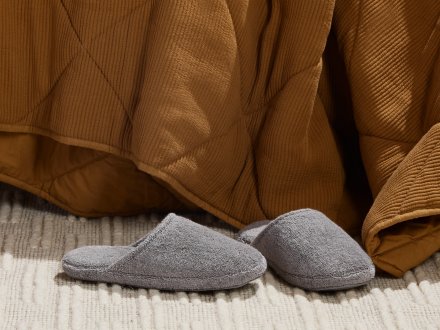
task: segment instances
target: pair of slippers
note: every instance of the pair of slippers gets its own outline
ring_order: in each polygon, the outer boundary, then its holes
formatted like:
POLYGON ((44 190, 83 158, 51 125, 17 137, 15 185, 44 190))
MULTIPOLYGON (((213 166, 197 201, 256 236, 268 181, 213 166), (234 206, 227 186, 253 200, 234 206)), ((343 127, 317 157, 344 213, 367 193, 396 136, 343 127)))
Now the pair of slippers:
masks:
POLYGON ((271 221, 265 220, 252 223, 238 232, 235 240, 181 216, 171 213, 164 218, 152 231, 129 246, 84 246, 68 252, 62 259, 62 267, 66 274, 77 279, 110 283, 163 290, 186 291, 206 291, 230 289, 240 287, 261 276, 269 265, 282 278, 290 284, 307 290, 320 291, 348 289, 365 284, 374 277, 375 269, 370 257, 365 253, 361 246, 342 229, 320 212, 312 209, 302 209, 284 214, 271 221))

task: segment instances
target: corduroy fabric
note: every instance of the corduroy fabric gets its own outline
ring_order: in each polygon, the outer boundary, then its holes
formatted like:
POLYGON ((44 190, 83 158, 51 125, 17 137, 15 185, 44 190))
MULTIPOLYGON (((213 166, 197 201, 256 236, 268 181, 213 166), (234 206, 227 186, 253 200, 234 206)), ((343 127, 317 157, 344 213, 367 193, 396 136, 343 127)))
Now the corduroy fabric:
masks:
POLYGON ((250 1, 211 0, 207 1, 98 1, 90 2, 43 0, 36 2, 19 0, 0 3, 0 179, 39 195, 78 215, 91 216, 132 214, 154 209, 178 211, 201 208, 238 228, 261 219, 272 219, 291 210, 307 207, 320 210, 352 235, 362 233, 364 245, 377 267, 398 277, 439 249, 440 235, 438 217, 440 213, 438 126, 439 85, 440 2, 427 0, 361 1, 338 0, 250 1))

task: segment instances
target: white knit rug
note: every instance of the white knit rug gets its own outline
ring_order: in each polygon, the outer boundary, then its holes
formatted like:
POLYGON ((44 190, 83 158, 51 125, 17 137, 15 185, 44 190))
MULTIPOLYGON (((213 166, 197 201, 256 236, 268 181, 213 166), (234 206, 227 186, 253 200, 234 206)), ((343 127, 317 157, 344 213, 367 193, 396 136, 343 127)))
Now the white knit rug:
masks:
MULTIPOLYGON (((126 245, 152 230, 165 215, 143 215, 136 217, 119 217, 88 220, 70 215, 34 196, 6 185, 0 184, 0 329, 234 329, 434 329, 440 329, 440 252, 415 270, 407 272, 402 279, 379 277, 363 288, 343 292, 319 294, 288 286, 279 280, 270 272, 238 290, 203 293, 174 293, 151 290, 124 288, 118 285, 96 284, 72 280, 63 274, 59 263, 64 253, 78 246, 99 244, 126 245)), ((207 215, 187 216, 232 237, 233 231, 230 227, 207 215)))

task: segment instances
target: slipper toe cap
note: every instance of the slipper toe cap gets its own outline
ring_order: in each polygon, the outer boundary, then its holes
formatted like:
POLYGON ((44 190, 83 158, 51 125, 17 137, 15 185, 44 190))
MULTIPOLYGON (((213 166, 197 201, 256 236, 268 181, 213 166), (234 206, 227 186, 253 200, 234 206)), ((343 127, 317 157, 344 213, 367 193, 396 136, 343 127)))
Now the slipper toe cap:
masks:
POLYGON ((205 290, 224 289, 242 286, 263 274, 267 267, 266 261, 262 254, 256 249, 206 227, 179 216, 175 216, 171 219, 167 219, 163 226, 153 237, 142 242, 137 246, 135 251, 112 266, 111 271, 128 273, 140 276, 147 275, 151 278, 162 279, 162 283, 166 283, 163 288, 168 288, 184 290, 205 290))
POLYGON ((287 214, 274 220, 252 243, 267 259, 269 265, 286 281, 296 286, 315 291, 344 289, 356 287, 365 284, 375 276, 375 268, 371 259, 357 242, 338 226, 320 212, 315 210, 306 209, 287 214))

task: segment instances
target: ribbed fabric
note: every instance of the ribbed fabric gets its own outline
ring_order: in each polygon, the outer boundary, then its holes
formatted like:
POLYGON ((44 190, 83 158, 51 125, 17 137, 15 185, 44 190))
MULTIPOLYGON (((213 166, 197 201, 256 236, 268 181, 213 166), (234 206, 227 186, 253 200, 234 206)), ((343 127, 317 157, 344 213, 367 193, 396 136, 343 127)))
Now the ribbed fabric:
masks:
MULTIPOLYGON (((407 273, 400 279, 378 276, 365 287, 328 294, 320 294, 306 291, 290 286, 269 271, 260 278, 239 289, 203 293, 171 292, 130 288, 117 285, 76 281, 66 276, 62 271, 60 260, 64 253, 80 246, 93 244, 126 245, 154 229, 164 215, 146 214, 130 217, 106 217, 90 220, 65 213, 29 194, 9 188, 5 191, 2 184, 0 197, 0 329, 7 329, 232 329, 397 329, 434 329, 440 325, 440 254, 435 255, 425 263, 407 273)), ((207 215, 198 215, 190 218, 233 238, 233 228, 207 215)))
POLYGON ((201 208, 238 228, 257 220, 274 218, 291 210, 309 208, 320 210, 353 235, 362 233, 365 248, 379 268, 397 276, 420 263, 440 248, 440 232, 437 217, 440 212, 437 135, 439 117, 439 85, 440 1, 321 0, 237 1, 228 0, 192 1, 66 1, 45 0, 34 2, 18 0, 0 3, 0 179, 36 194, 79 216, 127 215, 154 209, 174 211, 201 208))

